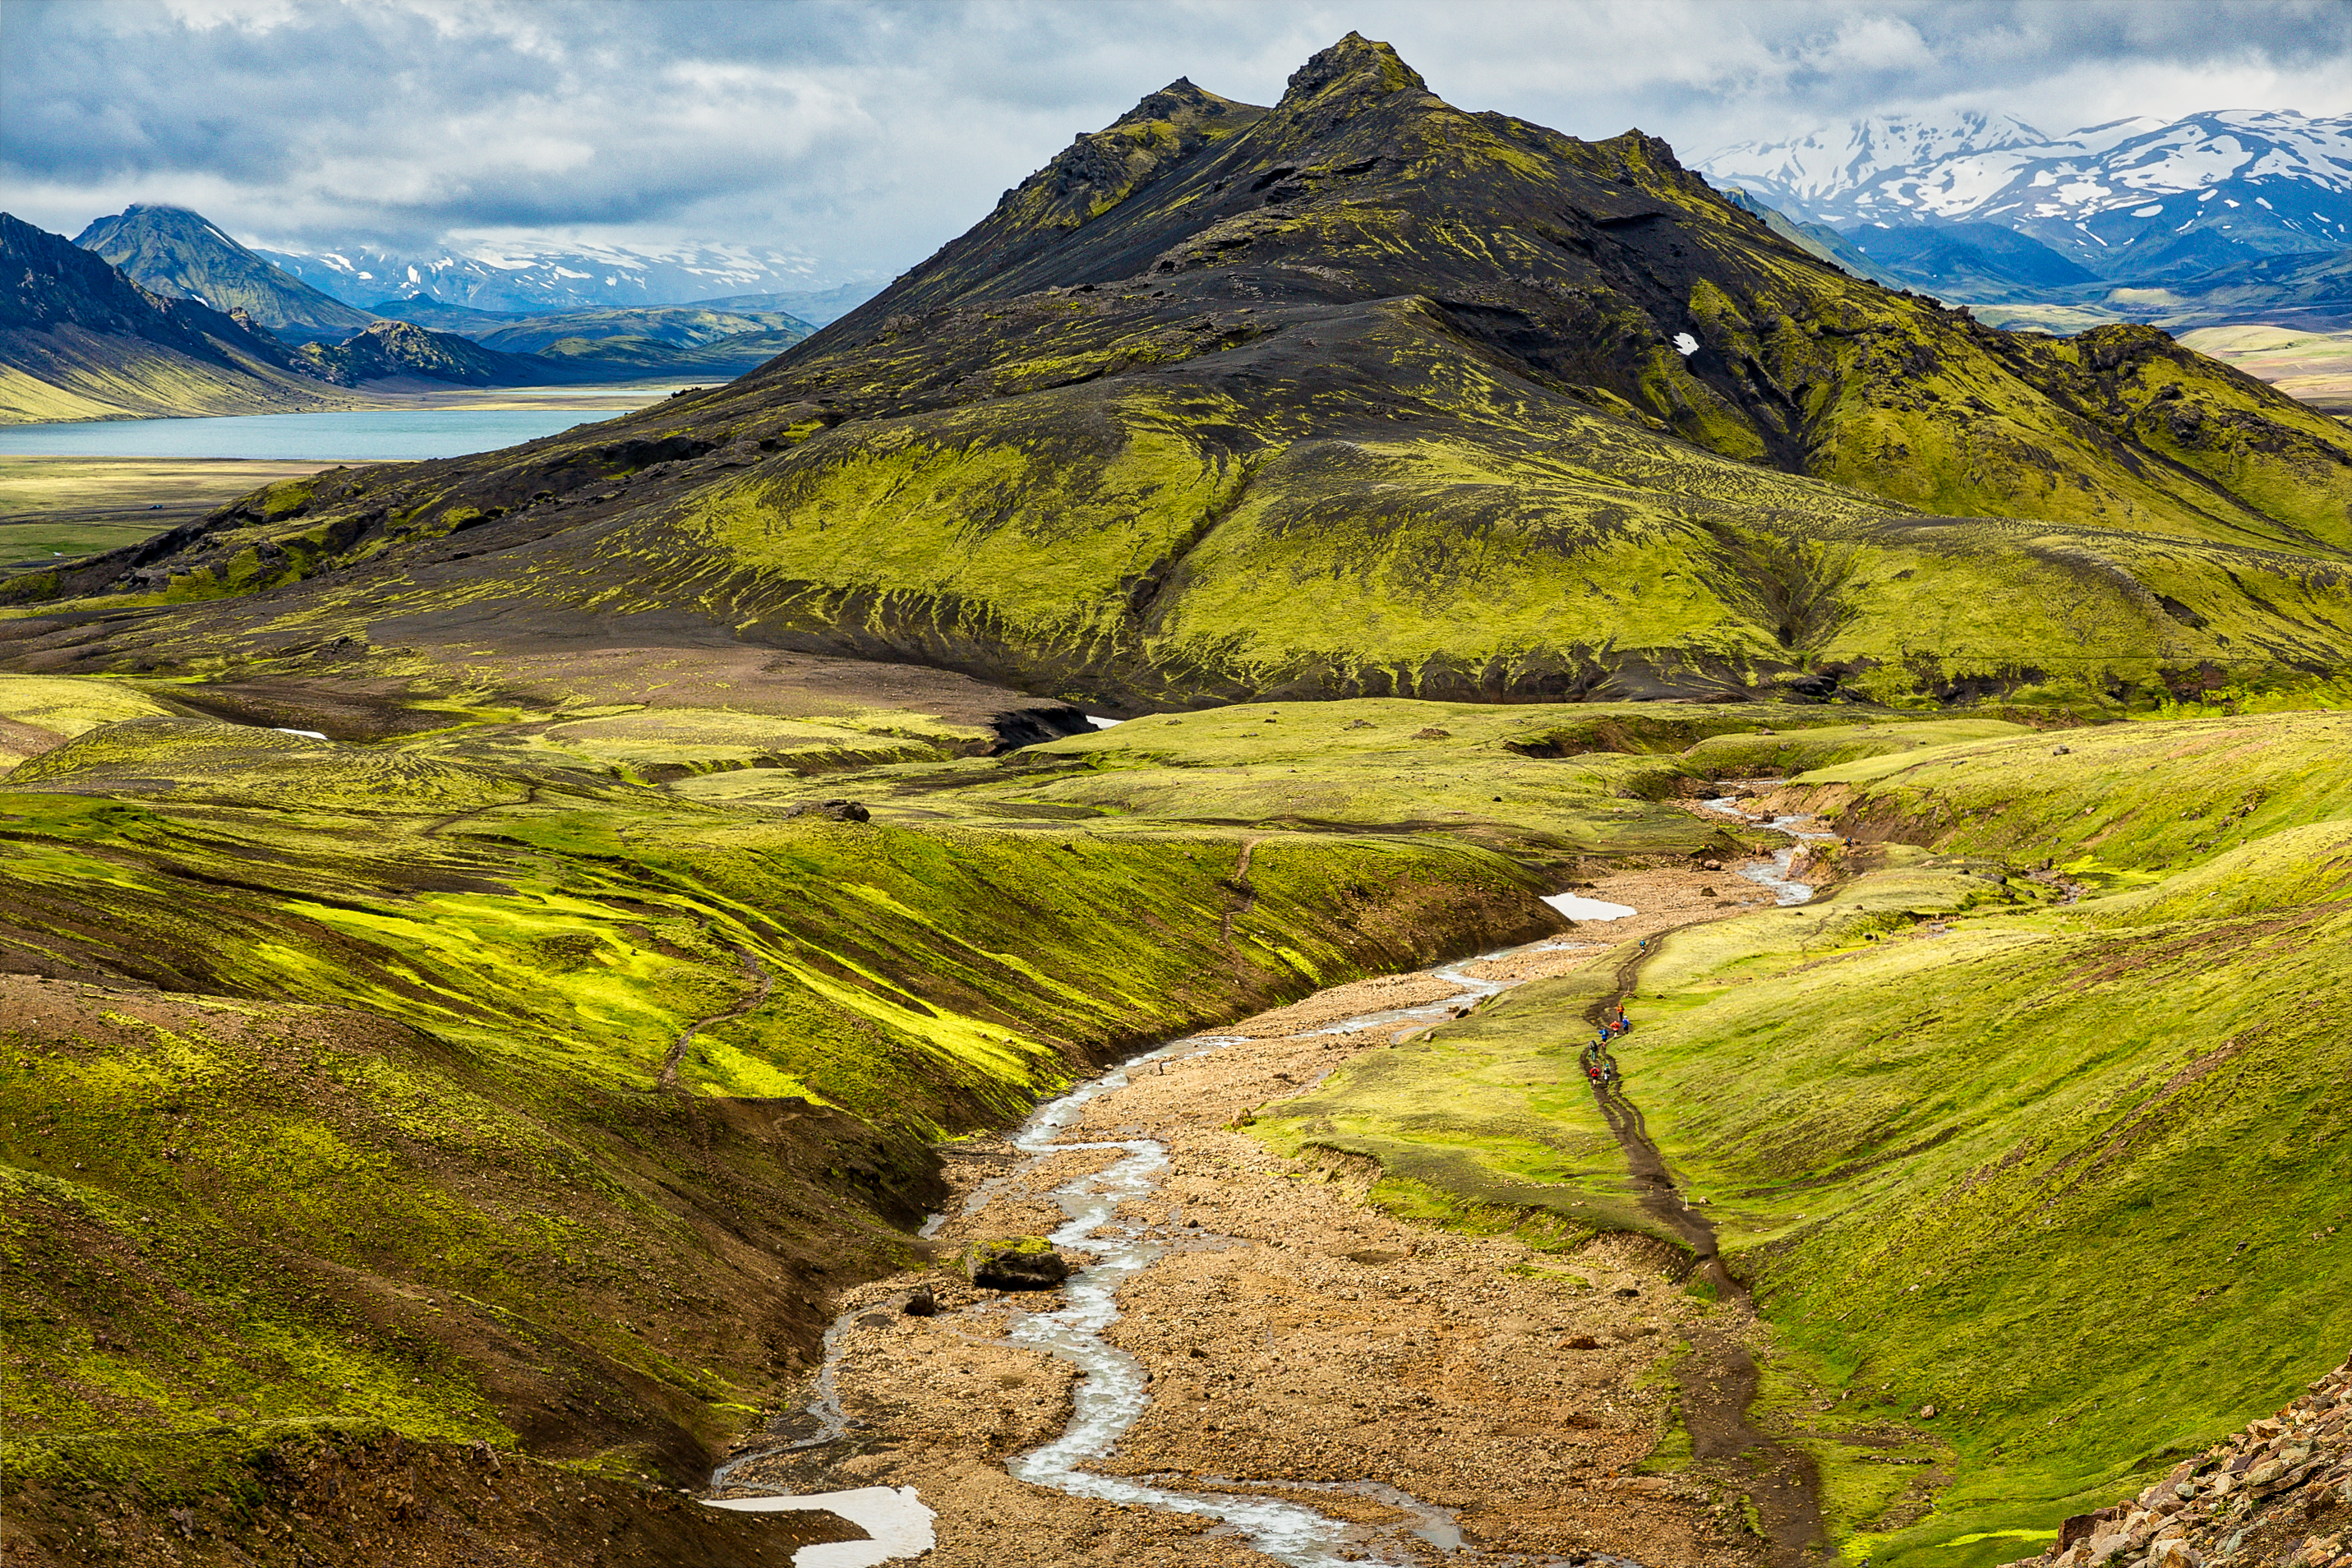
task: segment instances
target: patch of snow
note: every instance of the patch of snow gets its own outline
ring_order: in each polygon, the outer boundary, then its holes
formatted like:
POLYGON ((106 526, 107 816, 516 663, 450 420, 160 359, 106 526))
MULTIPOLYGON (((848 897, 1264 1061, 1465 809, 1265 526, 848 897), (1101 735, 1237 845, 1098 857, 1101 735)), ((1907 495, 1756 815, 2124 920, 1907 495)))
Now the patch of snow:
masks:
POLYGON ((841 1491, 803 1495, 707 1500, 706 1506, 739 1511, 771 1512, 818 1510, 833 1512, 866 1530, 871 1540, 817 1543, 800 1547, 792 1559, 793 1568, 870 1568, 890 1561, 919 1556, 935 1548, 934 1511, 922 1503, 915 1488, 871 1487, 841 1491))
POLYGON ((305 730, 281 727, 272 727, 274 732, 283 733, 300 737, 324 741, 330 738, 322 732, 305 730))
POLYGON ((1632 907, 1570 893, 1545 896, 1539 900, 1569 919, 1600 921, 1614 921, 1633 916, 1639 911, 1632 907))
POLYGON ((2163 210, 2161 203, 2133 209, 2132 216, 2140 218, 2149 218, 2160 216, 2163 210))
POLYGON ((1700 346, 1698 340, 1689 332, 1682 332, 1675 335, 1671 342, 1678 353, 1686 358, 1696 353, 1700 346))
POLYGON ((1086 718, 1087 722, 1097 730, 1105 730, 1117 726, 1125 721, 1088 714, 1086 718))

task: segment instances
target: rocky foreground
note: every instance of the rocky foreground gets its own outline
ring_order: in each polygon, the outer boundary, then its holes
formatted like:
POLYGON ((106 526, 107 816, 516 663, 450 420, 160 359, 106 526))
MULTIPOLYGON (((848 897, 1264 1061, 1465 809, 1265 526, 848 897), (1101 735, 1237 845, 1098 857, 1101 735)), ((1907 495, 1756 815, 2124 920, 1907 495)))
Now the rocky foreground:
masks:
POLYGON ((2004 1568, 2081 1568, 2112 1563, 2123 1568, 2352 1568, 2352 1359, 2347 1361, 2273 1416, 2252 1422, 2237 1436, 2182 1463, 2162 1480, 2105 1510, 2067 1520, 2055 1544, 2039 1557, 2021 1560, 2004 1568))

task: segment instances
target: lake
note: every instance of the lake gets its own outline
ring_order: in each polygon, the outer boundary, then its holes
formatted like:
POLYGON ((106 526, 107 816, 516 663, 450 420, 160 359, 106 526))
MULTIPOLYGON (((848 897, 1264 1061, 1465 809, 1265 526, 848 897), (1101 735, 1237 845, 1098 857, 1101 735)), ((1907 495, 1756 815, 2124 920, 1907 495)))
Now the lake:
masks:
POLYGON ((613 417, 624 410, 455 408, 383 410, 106 421, 0 427, 0 456, 306 459, 354 461, 441 458, 496 449, 613 417))

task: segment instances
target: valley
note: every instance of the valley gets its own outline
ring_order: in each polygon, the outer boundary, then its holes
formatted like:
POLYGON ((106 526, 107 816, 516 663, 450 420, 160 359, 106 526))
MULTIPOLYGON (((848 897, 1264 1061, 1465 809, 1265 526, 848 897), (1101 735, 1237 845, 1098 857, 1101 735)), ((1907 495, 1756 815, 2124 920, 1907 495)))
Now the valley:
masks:
MULTIPOLYGON (((5 460, 0 486, 24 560, 0 579, 0 1401, 9 1562, 127 1564, 1088 1563, 1985 1568, 2041 1553, 2085 1568, 2088 1518, 2254 1449, 2231 1435, 2315 1386, 2352 1342, 2352 429, 2151 326, 2014 332, 1822 259, 1822 236, 1720 193, 1641 132, 1593 142, 1446 102, 1391 47, 1350 33, 1257 106, 1177 79, 1013 187, 971 229, 815 331, 765 295, 502 318, 562 269, 527 269, 299 345, 15 222, 21 340, 79 331, 240 376, 422 411, 552 412, 525 440, 388 461, 5 460), (767 356, 731 380, 532 392, 391 383, 388 356, 495 380, 530 355, 646 363, 747 338, 767 356)), ((2190 1486, 2200 1568, 2336 1568, 2346 1499, 2325 1479, 2290 1496, 2190 1486)), ((2214 348, 2326 376, 2331 345, 2229 329, 2214 348)), ((349 326, 218 231, 222 277, 349 326)), ((138 207, 105 237, 131 262, 189 226, 138 207)), ((2147 1509, 2116 1568, 2181 1568, 2147 1509)))

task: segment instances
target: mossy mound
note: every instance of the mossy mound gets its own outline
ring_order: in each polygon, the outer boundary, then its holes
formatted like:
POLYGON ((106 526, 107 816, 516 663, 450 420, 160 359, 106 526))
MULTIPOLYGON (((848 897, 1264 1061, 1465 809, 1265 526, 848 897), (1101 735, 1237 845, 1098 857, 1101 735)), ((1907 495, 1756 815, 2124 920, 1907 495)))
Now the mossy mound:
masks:
MULTIPOLYGON (((1461 841, 1161 825, 1117 834, 984 818, 840 822, 688 798, 579 767, 456 763, 462 743, 528 758, 538 722, 473 724, 375 744, 325 742, 204 720, 146 717, 93 731, 21 766, 0 798, 1 942, 20 973, 0 977, 0 1181, 10 1189, 7 1419, 15 1462, 38 1470, 59 1442, 83 1457, 215 1426, 259 1441, 290 1423, 376 1422, 413 1440, 476 1442, 687 1480, 804 1368, 834 1286, 910 1262, 905 1230, 939 1192, 926 1140, 1004 1121, 1108 1056, 1335 983, 1554 930, 1534 872, 1461 841)), ((713 729, 688 713, 682 739, 653 725, 633 743, 699 745, 713 729)), ((875 734, 856 715, 836 715, 829 734, 875 734)))

